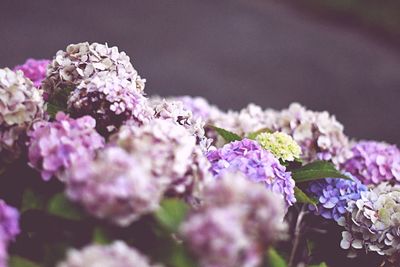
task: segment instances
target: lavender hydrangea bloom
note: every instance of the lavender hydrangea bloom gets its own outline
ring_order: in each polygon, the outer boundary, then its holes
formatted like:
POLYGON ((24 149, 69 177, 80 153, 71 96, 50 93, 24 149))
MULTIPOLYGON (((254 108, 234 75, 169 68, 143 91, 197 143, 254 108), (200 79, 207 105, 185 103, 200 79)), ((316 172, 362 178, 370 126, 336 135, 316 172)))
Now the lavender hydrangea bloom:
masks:
POLYGON ((152 118, 152 111, 147 103, 147 99, 143 96, 141 92, 138 92, 134 84, 129 80, 120 79, 117 75, 102 72, 93 76, 90 80, 82 82, 72 91, 67 101, 68 110, 72 115, 77 117, 85 115, 89 115, 95 118, 97 122, 97 127, 101 132, 106 133, 112 132, 119 128, 125 121, 129 120, 134 121, 139 125, 146 123, 152 118))
POLYGON ((66 259, 57 265, 57 267, 127 267, 157 267, 149 262, 148 258, 135 249, 127 246, 123 241, 116 241, 108 245, 90 245, 85 247, 79 251, 74 249, 68 251, 66 259))
POLYGON ((157 209, 160 200, 164 192, 164 188, 159 180, 153 178, 150 162, 148 158, 134 157, 121 148, 117 147, 109 147, 99 152, 96 158, 87 162, 81 161, 73 165, 71 169, 67 172, 66 192, 68 197, 73 201, 81 203, 89 213, 99 218, 107 219, 121 226, 126 226, 138 219, 141 215, 149 213, 157 209))
POLYGON ((397 146, 388 144, 383 142, 369 141, 360 141, 351 148, 351 153, 350 157, 342 166, 345 170, 349 172, 359 179, 363 184, 378 184, 385 181, 395 181, 400 182, 400 151, 397 146))
POLYGON ((56 116, 56 120, 53 122, 41 121, 34 124, 33 130, 28 133, 30 140, 28 155, 29 159, 29 165, 41 172, 43 180, 47 181, 54 176, 62 180, 62 175, 63 171, 71 166, 73 162, 80 161, 84 161, 93 157, 96 150, 103 147, 105 143, 105 139, 95 131, 96 122, 92 117, 86 116, 76 119, 70 118, 60 111, 56 116))
POLYGON ((192 210, 185 222, 181 225, 180 230, 184 240, 198 258, 202 267, 210 267, 217 266, 221 267, 244 266, 248 267, 259 266, 262 258, 262 251, 278 239, 282 238, 287 226, 283 223, 284 211, 284 201, 271 192, 266 192, 262 185, 250 182, 241 173, 226 173, 221 179, 209 184, 205 187, 202 205, 198 209, 192 210))
POLYGON ((316 181, 311 183, 308 190, 319 202, 316 207, 312 205, 309 206, 310 210, 315 212, 316 215, 319 215, 327 219, 331 219, 338 221, 344 216, 347 211, 347 205, 349 201, 355 201, 362 197, 361 196, 360 193, 368 190, 367 186, 364 185, 354 178, 353 180, 349 180, 333 178, 325 178, 327 179, 316 181))
POLYGON ((25 63, 21 65, 14 67, 14 71, 19 70, 20 70, 24 73, 25 77, 29 78, 37 88, 39 88, 41 84, 41 82, 45 79, 46 75, 47 66, 49 65, 50 61, 45 59, 40 60, 32 59, 27 59, 25 63))
POLYGON ((229 143, 219 149, 210 152, 206 155, 211 163, 211 172, 217 177, 224 173, 226 171, 239 171, 246 175, 249 180, 262 183, 270 190, 283 196, 286 201, 287 206, 291 206, 296 200, 294 196, 294 191, 295 183, 291 176, 290 172, 286 172, 286 168, 268 151, 261 148, 259 144, 255 141, 247 139, 242 140, 229 143))
POLYGON ((202 97, 183 96, 173 98, 175 101, 175 99, 182 102, 186 109, 190 110, 193 114, 194 118, 199 119, 199 118, 205 121, 207 121, 211 118, 216 114, 220 112, 218 108, 217 107, 210 104, 207 100, 202 97))
POLYGON ((18 71, 14 72, 7 68, 3 69, 0 69, 0 164, 10 162, 18 158, 25 148, 26 131, 34 121, 43 119, 44 115, 44 102, 42 96, 41 91, 34 87, 32 82, 23 75, 22 71, 18 71))
POLYGON ((196 137, 183 126, 178 124, 171 120, 166 120, 158 118, 152 120, 147 124, 141 127, 129 125, 125 125, 114 135, 110 138, 111 142, 123 148, 132 155, 146 159, 152 166, 152 172, 155 177, 162 178, 167 186, 167 195, 188 198, 196 197, 205 183, 213 177, 209 171, 210 164, 199 146, 196 142, 196 137))
POLYGON ((19 226, 19 215, 18 211, 14 208, 9 206, 2 200, 0 200, 0 267, 7 267, 7 257, 8 259, 7 248, 9 243, 14 240, 15 236, 19 234, 20 231, 19 226))

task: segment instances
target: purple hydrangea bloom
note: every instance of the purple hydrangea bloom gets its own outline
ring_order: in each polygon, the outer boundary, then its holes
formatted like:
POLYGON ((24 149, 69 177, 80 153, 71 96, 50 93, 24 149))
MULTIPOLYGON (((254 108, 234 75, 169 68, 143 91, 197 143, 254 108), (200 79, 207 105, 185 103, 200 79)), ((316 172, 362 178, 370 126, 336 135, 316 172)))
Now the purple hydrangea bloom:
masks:
POLYGON ((260 264, 263 250, 277 240, 283 237, 286 229, 286 225, 283 220, 284 216, 284 201, 273 193, 266 191, 261 184, 253 183, 240 173, 225 173, 223 177, 205 186, 202 205, 197 209, 192 210, 187 219, 181 226, 180 231, 184 240, 199 260, 202 267, 226 267, 237 266, 254 267, 260 264))
POLYGON ((316 207, 312 205, 309 206, 310 210, 314 211, 316 215, 320 215, 327 219, 332 219, 336 221, 343 217, 347 210, 346 208, 349 201, 354 200, 354 201, 358 200, 361 196, 361 192, 368 190, 367 186, 363 185, 357 179, 351 180, 332 178, 325 178, 327 179, 316 181, 311 183, 308 190, 319 202, 316 207))
POLYGON ((51 60, 44 59, 40 60, 34 59, 27 59, 25 63, 14 67, 14 71, 19 70, 20 70, 24 73, 25 77, 29 78, 34 84, 36 88, 40 87, 42 81, 45 79, 46 75, 47 66, 49 65, 50 61, 51 60))
POLYGON ((383 142, 369 141, 360 141, 351 148, 351 156, 342 166, 342 168, 349 172, 357 178, 364 184, 378 184, 385 181, 395 181, 400 182, 400 151, 397 146, 388 144, 383 142))
POLYGON ((67 195, 72 201, 76 201, 83 205, 90 214, 102 219, 107 219, 120 226, 126 226, 138 219, 141 215, 149 213, 157 209, 160 200, 165 190, 159 179, 155 179, 152 173, 152 168, 149 158, 141 156, 137 157, 131 155, 121 148, 110 146, 100 151, 95 159, 90 160, 86 162, 81 161, 73 165, 66 173, 67 177, 66 182, 66 191, 67 195))
POLYGON ((207 156, 212 165, 211 171, 216 178, 226 171, 239 171, 246 175, 248 179, 265 184, 267 188, 274 192, 281 194, 285 199, 288 206, 291 206, 296 200, 294 196, 294 191, 295 183, 291 176, 291 172, 286 172, 286 168, 268 151, 261 148, 259 144, 255 141, 247 139, 242 139, 244 140, 232 142, 223 146, 222 148, 209 152, 207 156))
POLYGON ((2 200, 0 200, 0 267, 7 267, 7 248, 10 241, 14 240, 15 236, 20 233, 19 224, 19 215, 18 211, 14 208, 9 206, 2 200))
POLYGON ((55 176, 62 180, 63 171, 71 166, 73 162, 80 161, 93 157, 96 150, 103 147, 105 142, 103 137, 95 131, 96 122, 92 117, 86 116, 76 119, 70 118, 60 111, 56 116, 56 120, 53 122, 41 121, 34 124, 32 131, 28 133, 30 140, 28 155, 29 157, 29 165, 41 172, 42 178, 46 181, 55 176))

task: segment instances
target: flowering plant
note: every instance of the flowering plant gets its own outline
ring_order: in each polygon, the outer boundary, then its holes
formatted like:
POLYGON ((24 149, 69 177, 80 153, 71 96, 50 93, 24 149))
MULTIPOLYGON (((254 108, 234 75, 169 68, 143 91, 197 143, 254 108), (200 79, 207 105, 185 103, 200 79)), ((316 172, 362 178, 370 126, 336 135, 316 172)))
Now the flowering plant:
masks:
POLYGON ((116 47, 95 43, 77 43, 57 52, 52 60, 28 60, 22 65, 0 70, 0 267, 161 267, 223 267, 400 266, 400 150, 394 145, 376 141, 352 141, 344 134, 343 125, 327 112, 310 111, 296 102, 283 110, 264 109, 251 103, 240 111, 223 111, 202 98, 186 96, 165 98, 146 95, 145 80, 140 76, 127 55, 116 47))

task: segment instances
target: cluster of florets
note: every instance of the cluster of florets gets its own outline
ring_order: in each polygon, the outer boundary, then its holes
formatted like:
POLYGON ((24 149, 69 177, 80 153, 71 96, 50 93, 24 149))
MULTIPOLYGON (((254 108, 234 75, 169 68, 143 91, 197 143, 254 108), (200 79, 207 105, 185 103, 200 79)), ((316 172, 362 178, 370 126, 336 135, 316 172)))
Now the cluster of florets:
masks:
POLYGON ((205 188, 201 207, 191 212, 185 222, 181 225, 180 232, 194 254, 198 256, 201 266, 205 267, 218 266, 224 267, 239 266, 245 266, 249 267, 258 266, 261 262, 264 249, 277 240, 282 238, 287 226, 283 221, 284 213, 284 202, 272 192, 266 192, 262 185, 250 182, 244 176, 237 173, 226 173, 221 179, 209 184, 205 188))
POLYGON ((318 204, 316 206, 312 205, 308 206, 312 212, 313 210, 316 215, 319 215, 327 219, 331 219, 338 221, 346 215, 347 211, 347 204, 351 201, 355 201, 361 198, 361 192, 364 192, 368 190, 367 186, 363 185, 355 178, 352 180, 341 179, 335 178, 327 178, 319 181, 312 182, 309 187, 308 190, 312 195, 314 197, 318 200, 318 204))
POLYGON ((14 240, 15 236, 20 233, 19 224, 19 215, 18 211, 14 208, 7 205, 4 201, 0 199, 0 267, 8 267, 7 261, 8 257, 7 249, 10 242, 14 240))
POLYGON ((362 192, 360 199, 349 202, 348 207, 349 212, 346 218, 340 221, 340 224, 344 226, 346 230, 342 234, 341 248, 345 249, 350 249, 350 253, 354 255, 357 250, 361 250, 374 251, 381 255, 392 256, 400 251, 400 185, 392 186, 386 183, 382 183, 370 191, 362 192))
POLYGON ((356 177, 365 184, 378 184, 387 181, 400 182, 400 150, 394 145, 390 145, 384 142, 368 141, 361 141, 354 144, 351 150, 349 159, 341 167, 356 177))
POLYGON ((24 64, 14 67, 14 71, 19 70, 20 70, 24 73, 25 77, 29 78, 37 88, 39 88, 41 84, 41 82, 45 79, 46 75, 47 66, 49 65, 50 61, 45 59, 41 60, 32 59, 28 59, 24 64))
POLYGON ((171 120, 154 119, 142 127, 133 126, 128 124, 122 127, 115 135, 111 137, 111 141, 137 157, 145 158, 150 162, 152 171, 155 177, 159 177, 166 178, 167 195, 187 197, 192 197, 198 194, 203 184, 210 178, 210 174, 208 170, 210 165, 207 159, 200 148, 196 143, 196 137, 192 134, 183 126, 176 123, 171 120))
POLYGON ((123 241, 116 241, 108 245, 89 245, 80 250, 73 249, 68 252, 65 261, 59 263, 56 267, 126 267, 152 267, 156 267, 156 265, 152 265, 147 257, 142 254, 134 248, 127 246, 123 241))
POLYGON ((140 77, 130 62, 130 58, 123 52, 119 52, 117 47, 109 47, 106 45, 95 43, 91 44, 87 43, 71 44, 66 49, 66 51, 59 51, 49 66, 47 76, 43 83, 42 87, 49 96, 49 103, 60 103, 74 116, 90 115, 97 119, 98 125, 98 129, 105 132, 112 132, 122 124, 126 119, 134 119, 140 124, 148 120, 149 116, 143 94, 145 80, 140 77))
POLYGON ((113 132, 127 120, 135 121, 139 125, 147 122, 152 118, 152 113, 147 104, 147 99, 143 96, 141 92, 137 91, 132 82, 126 79, 122 79, 114 74, 104 73, 100 73, 90 79, 81 83, 76 89, 72 91, 67 101, 67 109, 72 115, 78 117, 84 115, 90 115, 94 117, 98 123, 98 129, 104 132, 113 132))
POLYGON ((19 157, 25 146, 25 139, 27 130, 35 120, 43 119, 44 114, 44 103, 41 92, 36 88, 34 86, 32 82, 23 75, 22 71, 18 71, 14 72, 7 68, 3 69, 0 69, 0 154, 1 158, 0 162, 9 162, 19 157))
POLYGON ((272 130, 284 132, 292 136, 295 141, 301 146, 303 152, 302 155, 302 159, 307 162, 319 159, 332 161, 337 165, 344 161, 348 147, 348 138, 343 132, 343 125, 338 122, 335 117, 326 112, 316 112, 309 110, 297 103, 292 103, 289 108, 281 111, 274 116, 274 120, 270 126, 266 126, 272 130))
POLYGON ((264 132, 257 135, 256 139, 259 144, 265 149, 269 151, 277 158, 283 161, 293 161, 300 158, 301 150, 300 146, 294 141, 292 137, 287 134, 281 132, 267 133, 269 132, 264 132))
POLYGON ((67 196, 73 201, 78 202, 84 206, 89 213, 99 218, 107 219, 121 226, 126 226, 139 218, 143 215, 151 212, 158 208, 159 202, 163 194, 164 187, 161 183, 161 179, 158 180, 153 178, 151 166, 149 158, 142 158, 144 155, 133 156, 121 148, 117 147, 108 147, 98 153, 95 159, 87 161, 79 161, 67 172, 66 187, 67 196))
POLYGON ((242 140, 229 143, 223 146, 222 148, 209 152, 207 156, 212 165, 211 170, 213 174, 217 177, 227 171, 237 171, 241 172, 250 180, 255 182, 264 184, 266 188, 284 197, 288 206, 291 206, 296 200, 294 196, 294 189, 295 183, 291 176, 290 172, 286 172, 286 169, 272 153, 264 149, 255 141, 247 139, 242 140))
POLYGON ((65 51, 59 50, 49 66, 46 79, 43 82, 43 89, 51 96, 59 90, 63 90, 68 88, 73 90, 80 84, 92 79, 95 76, 105 73, 117 76, 119 79, 131 81, 138 92, 143 92, 145 80, 140 77, 134 68, 125 52, 119 52, 117 47, 110 47, 106 44, 91 43, 86 42, 84 43, 72 44, 68 45, 65 51))
POLYGON ((103 147, 105 143, 104 138, 96 132, 95 128, 96 122, 92 117, 86 116, 76 119, 70 118, 60 111, 56 116, 55 121, 51 122, 45 121, 40 121, 34 124, 32 130, 28 134, 30 139, 28 155, 29 159, 29 165, 41 172, 42 178, 46 181, 55 176, 61 180, 63 172, 70 167, 75 162, 88 160, 94 157, 95 151, 103 147))
POLYGON ((159 99, 159 100, 153 98, 151 101, 154 112, 154 117, 166 120, 171 120, 176 124, 184 126, 187 130, 197 138, 197 142, 203 151, 207 151, 211 145, 212 139, 207 138, 205 135, 205 121, 200 117, 195 118, 190 110, 186 108, 182 101, 178 101, 168 100, 162 99, 164 100, 159 99))

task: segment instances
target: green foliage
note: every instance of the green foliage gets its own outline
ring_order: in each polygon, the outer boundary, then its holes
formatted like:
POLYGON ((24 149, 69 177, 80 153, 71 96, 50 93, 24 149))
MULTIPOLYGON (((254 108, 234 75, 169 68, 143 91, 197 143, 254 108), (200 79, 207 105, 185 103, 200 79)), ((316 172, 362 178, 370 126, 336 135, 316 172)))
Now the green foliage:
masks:
POLYGON ((28 210, 38 209, 39 210, 43 209, 45 205, 45 201, 44 201, 43 197, 38 194, 30 188, 27 188, 24 192, 22 196, 21 207, 21 213, 22 213, 28 210))
POLYGON ((298 203, 302 203, 306 204, 317 205, 318 203, 319 202, 315 199, 311 197, 310 197, 298 187, 297 186, 294 188, 295 196, 295 197, 298 203))
POLYGON ((339 178, 351 180, 352 179, 342 173, 336 169, 332 163, 324 161, 316 161, 294 170, 292 170, 292 176, 296 183, 306 182, 326 178, 339 178))
POLYGON ((235 141, 240 141, 242 138, 240 136, 235 133, 229 131, 222 128, 221 128, 214 126, 209 126, 213 129, 224 139, 227 143, 235 141))
POLYGON ((269 267, 286 267, 288 266, 285 260, 275 249, 271 247, 271 248, 268 249, 267 254, 267 262, 269 267))
POLYGON ((39 267, 41 266, 36 263, 34 263, 34 262, 27 259, 23 258, 19 256, 11 256, 9 259, 9 266, 12 267, 39 267))
POLYGON ((189 254, 186 250, 182 245, 177 245, 173 248, 169 261, 170 266, 179 267, 193 267, 197 266, 197 265, 193 259, 191 258, 189 254))
POLYGON ((93 235, 92 239, 93 243, 102 244, 106 244, 110 243, 110 239, 108 235, 105 230, 101 227, 95 227, 93 231, 93 235))
POLYGON ((187 204, 181 200, 173 198, 171 199, 166 199, 161 202, 160 207, 154 214, 156 219, 160 225, 166 229, 171 232, 176 232, 180 224, 186 216, 188 209, 187 204))
POLYGON ((50 116, 50 117, 54 118, 57 113, 57 112, 61 111, 65 112, 67 109, 67 101, 70 94, 72 90, 72 88, 66 88, 62 89, 58 89, 56 90, 56 94, 50 98, 47 104, 47 112, 50 116))
POLYGON ((79 220, 83 219, 84 215, 78 208, 77 206, 69 201, 64 194, 65 193, 58 193, 51 198, 48 204, 47 211, 48 213, 56 216, 59 217, 70 220, 79 220))

